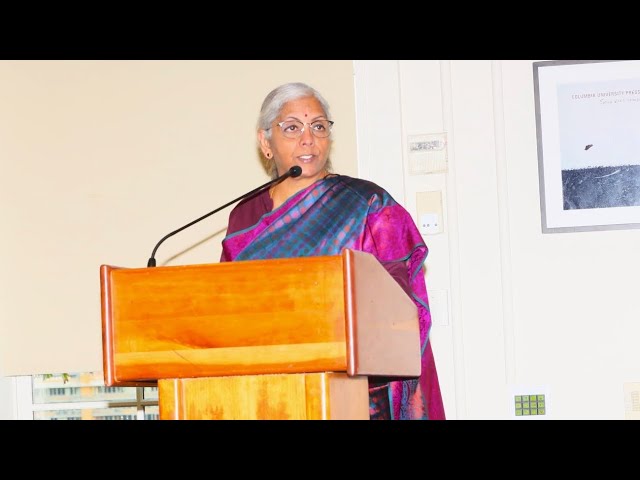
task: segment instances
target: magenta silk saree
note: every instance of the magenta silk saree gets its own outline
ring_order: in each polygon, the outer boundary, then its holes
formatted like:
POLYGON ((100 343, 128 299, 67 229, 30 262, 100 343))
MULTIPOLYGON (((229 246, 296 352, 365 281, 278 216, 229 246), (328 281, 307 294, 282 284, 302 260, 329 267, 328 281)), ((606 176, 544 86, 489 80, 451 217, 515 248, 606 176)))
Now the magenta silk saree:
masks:
MULTIPOLYGON (((221 261, 300 257, 305 256, 338 255, 345 248, 367 252, 376 257, 388 270, 391 265, 403 264, 406 270, 409 285, 402 285, 418 307, 420 332, 422 369, 420 378, 389 382, 388 393, 391 419, 444 419, 445 415, 429 335, 431 320, 423 266, 428 250, 411 216, 383 189, 372 182, 341 175, 327 176, 294 195, 273 212, 263 208, 266 192, 237 205, 231 212, 228 232, 222 243, 223 250, 221 261), (252 210, 264 213, 247 223, 248 227, 233 231, 234 218, 246 216, 246 212, 252 210)), ((370 388, 371 408, 375 409, 373 394, 370 388)))

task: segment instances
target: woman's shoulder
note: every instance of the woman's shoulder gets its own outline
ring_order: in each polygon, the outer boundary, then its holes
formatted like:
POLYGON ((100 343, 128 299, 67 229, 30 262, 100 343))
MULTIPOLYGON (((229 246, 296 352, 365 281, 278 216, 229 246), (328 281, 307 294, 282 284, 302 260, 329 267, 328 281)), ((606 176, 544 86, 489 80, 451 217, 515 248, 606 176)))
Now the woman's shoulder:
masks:
POLYGON ((371 181, 360 178, 343 175, 337 176, 344 186, 359 194, 362 197, 369 199, 375 196, 384 200, 392 198, 385 188, 371 181))
POLYGON ((228 222, 227 235, 249 227, 257 223, 260 217, 271 210, 272 202, 269 196, 268 189, 265 189, 257 194, 248 198, 244 199, 234 206, 229 215, 228 222))

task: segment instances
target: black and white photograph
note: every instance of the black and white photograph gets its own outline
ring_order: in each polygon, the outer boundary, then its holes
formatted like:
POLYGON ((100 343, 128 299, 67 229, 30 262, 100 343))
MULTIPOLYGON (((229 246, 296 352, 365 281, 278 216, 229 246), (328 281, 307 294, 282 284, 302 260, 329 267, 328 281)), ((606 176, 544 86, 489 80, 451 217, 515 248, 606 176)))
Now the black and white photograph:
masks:
POLYGON ((534 67, 542 223, 543 233, 621 228, 639 228, 640 222, 640 61, 551 61, 534 63, 534 67))

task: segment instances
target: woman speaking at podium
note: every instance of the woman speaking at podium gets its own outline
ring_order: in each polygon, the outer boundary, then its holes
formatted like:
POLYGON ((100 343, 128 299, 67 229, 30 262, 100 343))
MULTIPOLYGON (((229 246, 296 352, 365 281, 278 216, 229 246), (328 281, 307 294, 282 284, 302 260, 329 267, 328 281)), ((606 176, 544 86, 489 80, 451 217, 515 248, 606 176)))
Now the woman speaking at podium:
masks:
POLYGON ((399 284, 418 307, 421 348, 421 374, 419 378, 391 381, 369 377, 370 419, 446 419, 429 336, 431 322, 423 266, 428 250, 410 214, 381 187, 369 181, 333 173, 329 156, 332 143, 331 131, 334 123, 330 116, 329 105, 319 92, 304 83, 286 83, 272 90, 263 101, 258 120, 257 139, 269 172, 274 179, 295 167, 294 174, 236 205, 229 214, 227 234, 222 243, 221 261, 284 258, 310 256, 339 255, 344 248, 371 253, 399 284))

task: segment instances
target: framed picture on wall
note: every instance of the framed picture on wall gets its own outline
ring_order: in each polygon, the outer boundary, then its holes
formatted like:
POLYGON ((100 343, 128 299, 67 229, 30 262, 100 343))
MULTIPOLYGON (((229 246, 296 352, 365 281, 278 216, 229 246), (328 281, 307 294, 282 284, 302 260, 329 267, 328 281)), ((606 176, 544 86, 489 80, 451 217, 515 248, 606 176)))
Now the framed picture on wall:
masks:
POLYGON ((640 61, 622 60, 606 61, 542 61, 533 63, 542 231, 548 233, 614 229, 640 228, 640 61))

